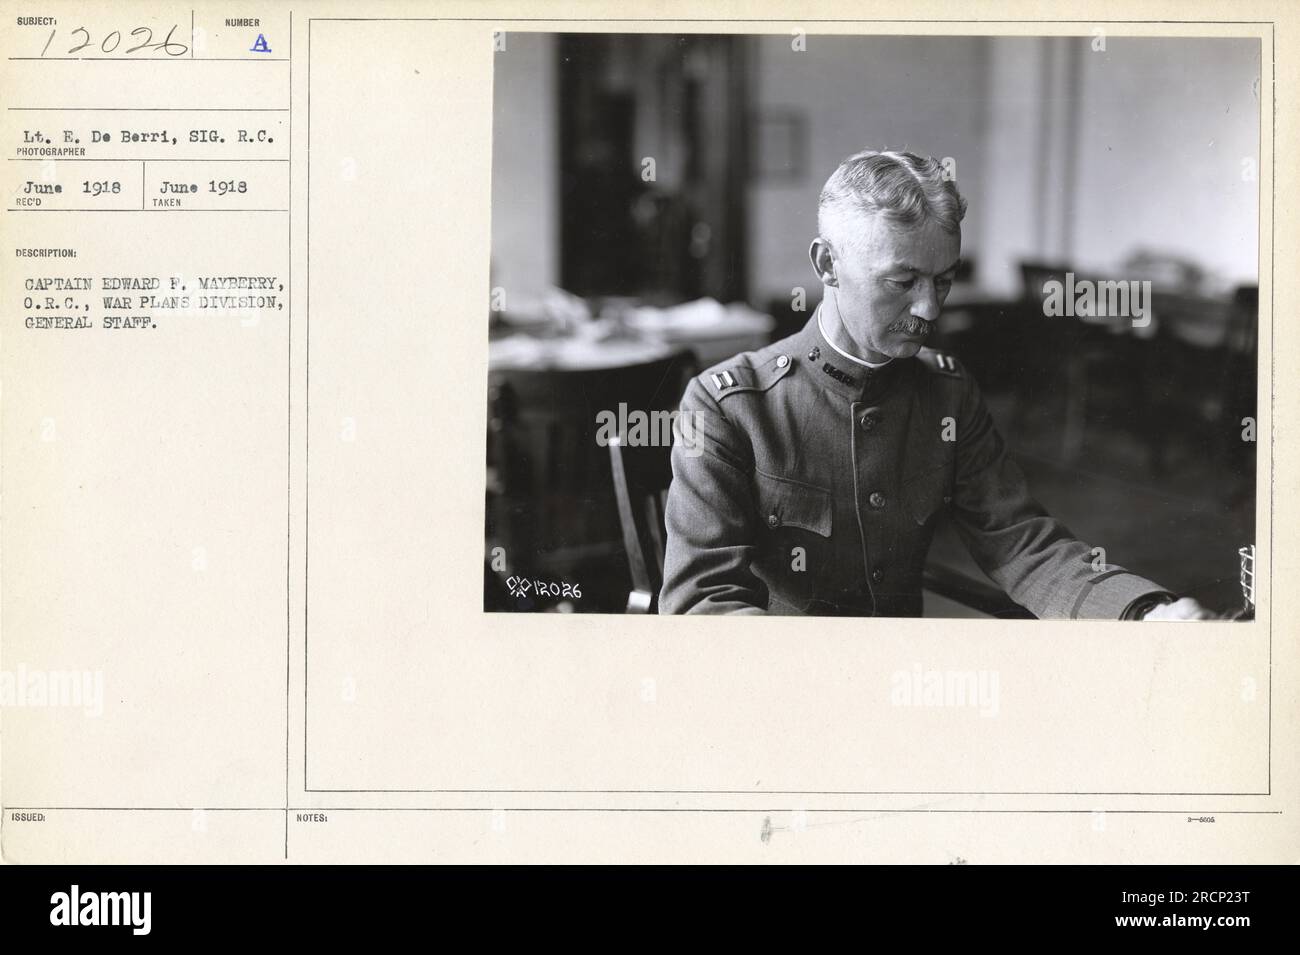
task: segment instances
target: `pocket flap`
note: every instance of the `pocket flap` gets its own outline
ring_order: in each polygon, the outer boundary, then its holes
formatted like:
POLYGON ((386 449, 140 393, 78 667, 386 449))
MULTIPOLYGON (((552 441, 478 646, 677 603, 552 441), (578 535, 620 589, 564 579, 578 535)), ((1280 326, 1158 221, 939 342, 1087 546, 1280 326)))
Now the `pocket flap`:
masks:
POLYGON ((787 526, 800 528, 827 538, 831 537, 832 497, 829 490, 755 471, 756 496, 760 522, 772 530, 787 526))

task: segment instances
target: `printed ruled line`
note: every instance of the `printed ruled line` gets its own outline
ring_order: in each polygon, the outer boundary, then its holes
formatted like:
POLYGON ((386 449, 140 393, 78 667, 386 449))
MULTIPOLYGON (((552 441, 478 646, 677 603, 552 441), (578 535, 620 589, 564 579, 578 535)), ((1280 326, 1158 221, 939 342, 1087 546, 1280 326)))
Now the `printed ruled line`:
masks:
MULTIPOLYGON (((252 158, 168 158, 151 158, 146 161, 161 162, 214 163, 238 163, 261 162, 288 163, 290 159, 252 158)), ((87 157, 65 158, 39 157, 7 157, 7 161, 72 163, 91 162, 133 162, 142 161, 138 158, 91 158, 87 157)))
POLYGON ((225 107, 221 108, 201 107, 164 107, 160 108, 138 107, 16 107, 12 106, 6 108, 11 111, 79 111, 102 112, 108 111, 121 112, 289 112, 289 108, 253 108, 225 107))
POLYGON ((207 57, 201 58, 169 57, 165 59, 136 59, 105 57, 51 57, 9 56, 9 61, 64 61, 116 63, 146 63, 179 62, 289 62, 288 57, 207 57))
MULTIPOLYGON (((293 235, 293 219, 291 214, 286 223, 288 284, 287 291, 288 313, 286 319, 287 338, 286 359, 286 515, 285 526, 286 544, 285 567, 285 706, 284 745, 285 749, 283 858, 288 861, 290 852, 290 814, 292 802, 290 787, 291 761, 291 703, 292 645, 293 475, 293 317, 293 266, 294 258, 293 235)), ((291 110, 288 117, 288 155, 293 157, 293 118, 291 110)), ((293 194, 293 164, 288 167, 288 205, 292 208, 293 194)), ((289 10, 289 59, 293 57, 293 11, 289 10)), ((293 77, 291 69, 287 77, 287 102, 293 106, 293 77)))
POLYGON ((1272 795, 1268 791, 1236 792, 1109 791, 1105 792, 1058 791, 962 791, 940 790, 933 791, 899 790, 866 791, 850 790, 739 790, 717 789, 380 789, 374 788, 358 789, 312 788, 303 791, 314 794, 335 795, 399 794, 408 795, 583 795, 689 796, 738 796, 759 797, 817 796, 826 797, 902 796, 916 797, 989 796, 1087 796, 1091 797, 1154 796, 1211 798, 1230 797, 1254 798, 1272 795))
POLYGON ((204 208, 172 208, 160 206, 152 209, 98 208, 27 208, 10 207, 5 211, 14 212, 119 212, 135 213, 143 211, 153 213, 219 212, 217 213, 250 212, 286 213, 289 209, 279 209, 259 208, 255 209, 241 208, 220 209, 204 208))
MULTIPOLYGON (((480 22, 497 23, 520 22, 666 22, 733 23, 871 23, 1050 23, 1083 25, 1091 22, 1068 18, 1040 19, 1024 18, 1012 20, 1001 20, 981 18, 800 18, 794 22, 770 18, 685 18, 661 17, 313 17, 311 22, 480 22)), ((1203 24, 1213 26, 1223 24, 1275 24, 1277 20, 1184 20, 1162 19, 1108 19, 1095 22, 1116 23, 1161 24, 1203 24)), ((779 33, 775 33, 761 36, 783 36, 779 33)))
MULTIPOLYGON (((789 805, 781 805, 774 807, 544 807, 498 807, 476 806, 431 807, 333 806, 290 807, 288 812, 398 812, 509 813, 685 813, 777 814, 791 811, 789 805)), ((1091 809, 995 809, 908 807, 898 808, 876 807, 805 807, 805 812, 821 814, 1011 814, 1091 815, 1095 813, 1110 815, 1283 815, 1283 810, 1091 809)), ((273 812, 278 814, 285 811, 282 807, 104 807, 97 806, 7 807, 6 811, 33 812, 273 812)))

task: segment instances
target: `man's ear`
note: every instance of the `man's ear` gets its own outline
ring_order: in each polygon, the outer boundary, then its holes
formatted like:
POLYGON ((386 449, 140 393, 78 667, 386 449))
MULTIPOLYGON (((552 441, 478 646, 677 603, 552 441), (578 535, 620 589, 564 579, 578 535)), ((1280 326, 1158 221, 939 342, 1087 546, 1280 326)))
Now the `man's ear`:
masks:
POLYGON ((809 257, 813 267, 822 283, 827 286, 834 287, 838 285, 835 270, 835 262, 834 255, 828 242, 819 236, 812 241, 809 250, 809 257))

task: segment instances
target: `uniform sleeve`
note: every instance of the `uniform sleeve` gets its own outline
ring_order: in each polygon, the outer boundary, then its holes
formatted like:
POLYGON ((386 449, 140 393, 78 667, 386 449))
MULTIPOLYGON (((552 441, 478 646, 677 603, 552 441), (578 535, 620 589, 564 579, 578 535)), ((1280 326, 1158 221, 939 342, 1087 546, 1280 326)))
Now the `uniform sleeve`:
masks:
POLYGON ((975 381, 965 375, 961 414, 959 419, 954 497, 955 525, 977 563, 1013 600, 1042 618, 1078 618, 1121 619, 1137 599, 1166 592, 1158 585, 1118 566, 1101 562, 1102 552, 1075 538, 1065 526, 1050 516, 1031 496, 1021 468, 1009 458, 975 381))
POLYGON ((756 529, 751 477, 752 451, 747 440, 723 414, 698 379, 692 379, 681 404, 682 437, 672 449, 672 478, 665 510, 667 534, 663 585, 659 601, 660 613, 766 613, 768 588, 749 569, 755 553, 756 529))

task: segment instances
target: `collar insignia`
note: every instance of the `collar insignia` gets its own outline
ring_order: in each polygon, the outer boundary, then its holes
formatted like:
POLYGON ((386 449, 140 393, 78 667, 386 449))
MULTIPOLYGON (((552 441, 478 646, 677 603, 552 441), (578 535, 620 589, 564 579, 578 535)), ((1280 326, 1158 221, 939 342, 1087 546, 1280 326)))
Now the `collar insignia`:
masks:
POLYGON ((832 365, 828 361, 822 365, 822 371, 834 379, 844 384, 856 387, 859 383, 857 379, 832 365))

